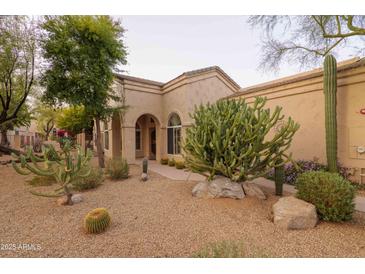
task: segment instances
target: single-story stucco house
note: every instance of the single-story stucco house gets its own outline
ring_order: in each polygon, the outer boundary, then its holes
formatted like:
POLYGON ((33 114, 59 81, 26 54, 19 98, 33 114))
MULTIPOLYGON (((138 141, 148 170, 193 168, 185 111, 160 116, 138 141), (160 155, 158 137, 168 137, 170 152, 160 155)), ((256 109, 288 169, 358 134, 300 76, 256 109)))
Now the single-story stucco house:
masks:
MULTIPOLYGON (((103 125, 103 142, 106 158, 121 156, 131 163, 141 158, 145 157, 158 160, 162 157, 181 157, 181 149, 180 142, 184 138, 186 130, 193 122, 189 115, 194 109, 195 105, 203 104, 221 99, 230 99, 245 98, 249 103, 257 96, 264 96, 268 98, 267 106, 271 108, 277 105, 282 106, 284 115, 291 117, 300 124, 300 128, 294 137, 291 149, 294 159, 316 160, 325 163, 326 159, 325 144, 324 111, 324 100, 322 79, 323 75, 322 69, 317 69, 246 88, 242 88, 219 67, 215 66, 187 72, 165 83, 158 82, 125 75, 116 75, 114 87, 120 90, 125 97, 125 103, 129 107, 122 120, 118 114, 103 125)), ((343 62, 338 62, 338 104, 337 108, 338 128, 338 159, 342 165, 352 168, 355 180, 365 183, 365 153, 361 152, 365 144, 365 59, 354 58, 343 62)))

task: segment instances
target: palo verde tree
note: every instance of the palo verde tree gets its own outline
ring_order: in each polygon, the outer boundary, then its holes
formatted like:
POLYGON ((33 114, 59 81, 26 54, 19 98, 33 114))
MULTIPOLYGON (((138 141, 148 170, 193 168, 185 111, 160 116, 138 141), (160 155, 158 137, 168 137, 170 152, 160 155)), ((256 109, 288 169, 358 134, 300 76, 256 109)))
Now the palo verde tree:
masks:
POLYGON ((277 167, 278 162, 281 164, 291 161, 291 156, 287 151, 290 146, 293 136, 300 126, 290 118, 285 119, 280 107, 276 107, 273 111, 265 107, 266 99, 258 96, 251 106, 242 99, 238 100, 223 100, 205 106, 200 105, 192 115, 194 124, 187 129, 184 147, 186 165, 192 170, 207 176, 210 181, 215 175, 222 175, 238 182, 265 175, 270 169, 277 167))
POLYGON ((88 130, 92 129, 93 123, 93 117, 86 112, 84 106, 69 106, 71 107, 64 108, 60 111, 58 117, 57 115, 56 124, 58 128, 63 129, 70 133, 74 135, 81 133, 84 130, 88 130))
POLYGON ((23 105, 26 103, 27 98, 31 92, 35 79, 36 40, 37 34, 36 28, 32 20, 24 16, 0 16, 0 125, 7 123, 7 127, 15 118, 19 120, 23 105))
POLYGON ((44 100, 54 103, 64 102, 73 105, 84 106, 86 111, 91 114, 95 120, 96 132, 96 144, 100 168, 105 167, 101 138, 100 121, 108 118, 116 111, 122 111, 124 107, 119 91, 110 88, 114 77, 113 71, 117 70, 119 65, 126 64, 126 49, 123 42, 123 36, 124 30, 119 21, 114 20, 109 16, 46 16, 42 26, 43 32, 42 43, 43 55, 47 63, 47 67, 42 77, 42 82, 45 87, 44 100), (110 107, 110 101, 114 101, 114 107, 110 107))
POLYGON ((335 54, 340 50, 350 55, 361 54, 365 53, 363 45, 365 36, 365 16, 339 15, 328 16, 318 15, 311 16, 249 16, 248 23, 254 28, 260 27, 263 29, 262 44, 260 52, 262 53, 261 59, 260 68, 264 70, 277 70, 283 62, 299 65, 301 67, 310 67, 323 62, 324 55, 335 54))
POLYGON ((336 111, 337 101, 336 97, 337 85, 337 62, 333 55, 339 50, 347 51, 351 48, 347 53, 364 54, 364 46, 357 47, 356 45, 363 45, 365 36, 365 16, 340 15, 326 16, 316 16, 250 16, 249 23, 254 27, 259 26, 263 27, 265 31, 264 39, 261 51, 262 57, 260 65, 262 69, 277 70, 280 65, 283 61, 300 64, 301 67, 308 67, 323 60, 323 82, 325 101, 326 154, 329 171, 334 172, 338 172, 337 163, 337 123, 336 111))

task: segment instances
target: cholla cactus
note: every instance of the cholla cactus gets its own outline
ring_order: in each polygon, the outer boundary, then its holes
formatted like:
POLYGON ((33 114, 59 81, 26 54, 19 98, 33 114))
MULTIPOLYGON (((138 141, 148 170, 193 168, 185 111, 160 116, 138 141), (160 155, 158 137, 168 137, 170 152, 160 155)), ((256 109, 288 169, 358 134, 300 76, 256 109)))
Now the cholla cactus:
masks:
POLYGON ((291 156, 287 151, 290 146, 293 136, 300 126, 289 117, 286 121, 281 113, 281 107, 276 107, 273 111, 265 107, 266 99, 258 96, 253 104, 248 104, 243 100, 223 100, 211 105, 201 106, 195 110, 192 116, 195 125, 187 129, 184 147, 186 166, 192 170, 207 176, 209 181, 217 174, 225 176, 237 182, 265 175, 271 168, 277 167, 278 158, 284 161, 279 165, 291 161, 291 156))
POLYGON ((87 177, 90 173, 90 162, 92 155, 89 149, 86 154, 78 146, 76 154, 71 152, 71 143, 67 141, 63 147, 62 152, 58 153, 51 145, 42 147, 43 157, 39 157, 34 154, 33 150, 29 147, 25 155, 16 156, 14 153, 12 156, 20 161, 20 165, 18 166, 15 161, 12 161, 12 165, 17 172, 22 175, 28 175, 32 173, 41 176, 46 176, 53 177, 55 180, 61 187, 55 190, 54 193, 42 193, 31 191, 32 194, 40 196, 51 197, 58 197, 63 195, 67 195, 67 204, 72 204, 71 197, 72 195, 71 190, 73 182, 78 178, 83 177, 87 177))

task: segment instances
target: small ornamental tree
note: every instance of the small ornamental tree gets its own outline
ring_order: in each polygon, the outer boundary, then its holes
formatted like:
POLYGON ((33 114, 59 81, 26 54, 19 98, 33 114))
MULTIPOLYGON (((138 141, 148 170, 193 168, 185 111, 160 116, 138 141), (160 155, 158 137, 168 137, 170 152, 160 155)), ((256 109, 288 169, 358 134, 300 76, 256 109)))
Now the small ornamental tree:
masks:
POLYGON ((207 176, 209 181, 216 175, 223 175, 237 182, 262 176, 279 163, 281 165, 291 160, 291 155, 286 152, 290 146, 293 136, 300 126, 289 117, 286 121, 281 113, 281 107, 276 107, 273 111, 265 107, 266 98, 257 97, 252 105, 247 103, 243 99, 237 100, 223 100, 215 103, 197 107, 192 115, 195 124, 187 130, 184 146, 186 166, 192 170, 207 176))

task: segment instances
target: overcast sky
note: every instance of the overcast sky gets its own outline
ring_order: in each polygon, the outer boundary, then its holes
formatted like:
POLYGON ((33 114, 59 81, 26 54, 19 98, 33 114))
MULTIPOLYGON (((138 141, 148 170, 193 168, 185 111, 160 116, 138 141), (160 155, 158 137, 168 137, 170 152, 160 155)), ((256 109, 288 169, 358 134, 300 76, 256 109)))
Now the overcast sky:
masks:
POLYGON ((297 67, 283 66, 279 73, 263 73, 257 69, 260 59, 260 40, 261 30, 252 30, 246 22, 247 17, 243 16, 121 16, 123 28, 126 28, 125 41, 128 48, 128 64, 125 68, 128 75, 164 82, 170 80, 184 72, 209 66, 218 65, 238 83, 244 87, 300 72, 297 67))

